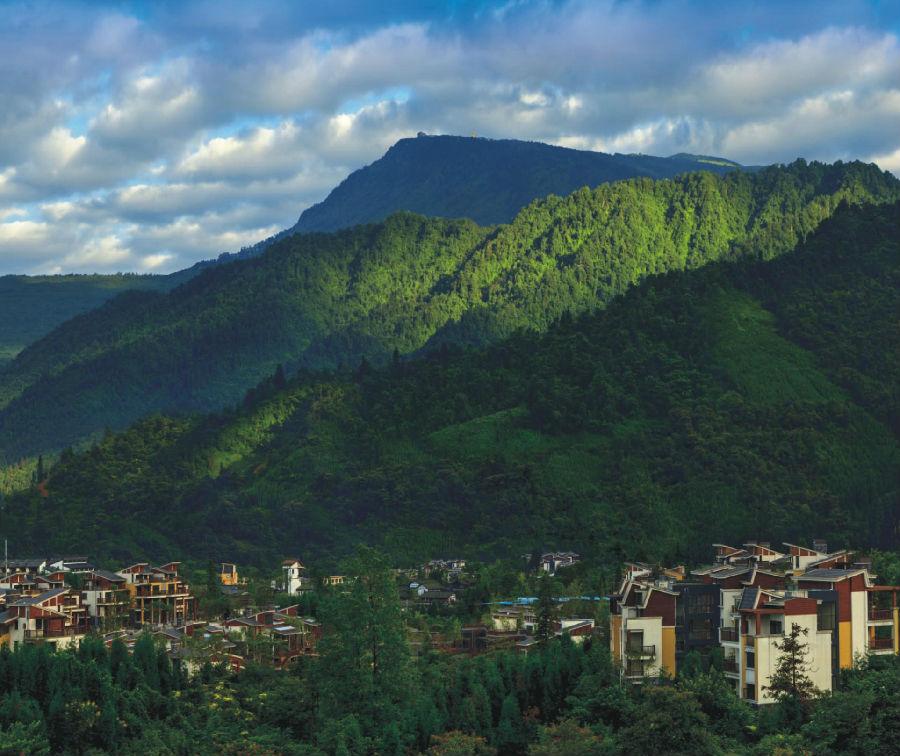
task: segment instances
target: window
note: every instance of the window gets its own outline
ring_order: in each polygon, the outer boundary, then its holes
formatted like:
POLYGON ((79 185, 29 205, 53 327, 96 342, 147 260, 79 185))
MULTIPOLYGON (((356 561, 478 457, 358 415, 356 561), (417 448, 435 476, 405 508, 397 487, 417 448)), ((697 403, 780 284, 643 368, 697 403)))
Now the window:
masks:
POLYGON ((755 686, 751 684, 747 684, 745 687, 745 698, 749 700, 755 700, 755 686))
POLYGON ((783 620, 770 620, 769 626, 770 630, 770 634, 775 635, 783 635, 783 620))
POLYGON ((746 663, 745 665, 747 669, 755 669, 755 651, 748 649, 746 651, 746 663))
POLYGON ((643 662, 638 659, 628 659, 626 665, 626 676, 631 677, 644 676, 644 669, 643 662))
POLYGON ((643 648, 643 631, 628 631, 627 635, 626 650, 631 653, 641 653, 643 648))
POLYGON ((698 619, 694 620, 690 620, 689 631, 689 636, 691 640, 711 640, 713 636, 712 633, 712 625, 709 619, 698 619))
POLYGON ((824 602, 818 605, 817 614, 817 630, 822 631, 834 631, 836 628, 836 606, 835 602, 824 602))
POLYGON ((689 596, 690 608, 690 613, 711 613, 714 608, 714 597, 712 593, 702 593, 689 596))

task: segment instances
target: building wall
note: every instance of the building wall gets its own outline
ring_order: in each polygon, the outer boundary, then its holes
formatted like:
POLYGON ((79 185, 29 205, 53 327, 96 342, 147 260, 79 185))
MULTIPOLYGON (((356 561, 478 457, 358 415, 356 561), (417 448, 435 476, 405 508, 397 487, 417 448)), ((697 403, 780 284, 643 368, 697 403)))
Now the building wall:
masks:
POLYGON ((900 653, 900 607, 895 607, 893 611, 893 626, 894 651, 895 654, 900 653))
POLYGON ((622 651, 622 620, 620 615, 610 615, 610 634, 611 650, 613 661, 621 664, 623 660, 622 651))
MULTIPOLYGON (((643 646, 655 646, 655 658, 646 661, 645 675, 650 677, 658 675, 662 666, 663 634, 662 617, 643 617, 627 620, 625 628, 625 640, 627 644, 627 632, 632 631, 643 631, 643 646)), ((672 627, 672 655, 674 667, 674 627, 672 627)))
POLYGON ((866 654, 868 650, 868 628, 867 624, 868 618, 868 594, 863 590, 852 590, 850 595, 851 599, 852 645, 851 667, 853 656, 866 654))
MULTIPOLYGON (((815 686, 821 690, 831 690, 832 675, 831 664, 831 631, 817 631, 817 621, 815 613, 810 615, 790 615, 785 617, 785 633, 790 633, 792 624, 797 624, 808 631, 801 641, 808 644, 806 659, 807 663, 807 673, 815 686)), ((777 667, 782 652, 774 645, 783 643, 783 636, 759 636, 755 639, 756 699, 758 703, 773 703, 774 700, 766 689, 777 667)))
POLYGON ((662 668, 668 673, 674 676, 676 673, 676 639, 674 627, 662 627, 661 632, 661 646, 662 648, 661 661, 662 668))

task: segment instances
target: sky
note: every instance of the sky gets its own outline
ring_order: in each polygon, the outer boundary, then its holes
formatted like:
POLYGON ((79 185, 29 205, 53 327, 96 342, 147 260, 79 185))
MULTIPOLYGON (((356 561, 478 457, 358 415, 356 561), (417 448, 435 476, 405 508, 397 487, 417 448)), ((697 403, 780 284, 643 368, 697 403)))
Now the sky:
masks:
POLYGON ((526 139, 585 149, 667 155, 682 151, 719 155, 748 164, 812 160, 861 159, 900 174, 900 0, 741 0, 550 1, 466 2, 331 0, 327 2, 193 0, 120 3, 0 2, 0 274, 135 271, 165 273, 254 243, 294 224, 304 208, 320 200, 350 172, 380 157, 391 144, 418 131, 526 139))

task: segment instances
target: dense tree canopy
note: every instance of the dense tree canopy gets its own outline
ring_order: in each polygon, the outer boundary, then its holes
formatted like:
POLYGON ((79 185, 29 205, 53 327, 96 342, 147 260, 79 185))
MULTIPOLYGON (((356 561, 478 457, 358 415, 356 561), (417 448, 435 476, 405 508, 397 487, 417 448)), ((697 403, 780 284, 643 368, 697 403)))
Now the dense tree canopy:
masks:
POLYGON ((874 166, 857 163, 826 165, 801 161, 752 173, 732 172, 720 177, 704 171, 669 180, 633 179, 532 202, 509 225, 484 229, 469 221, 447 221, 400 213, 380 223, 329 234, 299 234, 279 240, 259 257, 210 268, 168 294, 130 291, 87 315, 76 317, 18 355, 0 374, 0 455, 10 463, 25 455, 57 450, 108 428, 119 429, 153 411, 211 411, 233 403, 282 363, 293 369, 386 362, 395 350, 404 355, 446 344, 489 344, 522 329, 547 330, 563 313, 593 312, 648 276, 733 259, 770 259, 795 247, 845 200, 853 203, 897 199, 900 183, 874 166))

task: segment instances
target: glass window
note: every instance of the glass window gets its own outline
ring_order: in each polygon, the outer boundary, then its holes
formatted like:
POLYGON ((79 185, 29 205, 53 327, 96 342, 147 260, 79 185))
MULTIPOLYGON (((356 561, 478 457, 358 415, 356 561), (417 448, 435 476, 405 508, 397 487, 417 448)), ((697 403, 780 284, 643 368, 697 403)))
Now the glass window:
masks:
POLYGON ((745 665, 747 669, 755 669, 755 651, 748 649, 746 651, 746 665, 745 665))
POLYGON ((830 630, 833 631, 836 629, 836 606, 834 602, 820 603, 817 610, 817 630, 822 631, 830 630))

